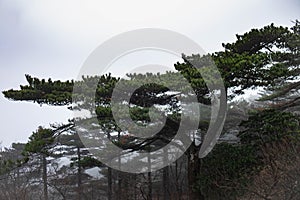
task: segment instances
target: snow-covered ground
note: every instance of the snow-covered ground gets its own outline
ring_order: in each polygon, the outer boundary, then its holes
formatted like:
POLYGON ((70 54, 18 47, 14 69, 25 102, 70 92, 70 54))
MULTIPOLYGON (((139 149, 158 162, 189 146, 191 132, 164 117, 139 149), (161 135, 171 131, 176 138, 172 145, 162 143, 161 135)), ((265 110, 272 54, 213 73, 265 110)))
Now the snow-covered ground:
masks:
POLYGON ((86 169, 84 172, 89 175, 93 178, 96 179, 100 179, 104 177, 104 175, 100 173, 101 171, 102 170, 98 167, 92 167, 94 168, 86 169))

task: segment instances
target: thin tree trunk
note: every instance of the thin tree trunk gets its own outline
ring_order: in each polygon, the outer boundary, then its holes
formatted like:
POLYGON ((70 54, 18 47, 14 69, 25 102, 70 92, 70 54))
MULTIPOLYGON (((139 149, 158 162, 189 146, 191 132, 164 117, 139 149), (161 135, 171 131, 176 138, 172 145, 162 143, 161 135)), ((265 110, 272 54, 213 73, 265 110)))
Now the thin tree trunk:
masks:
POLYGON ((117 196, 118 200, 122 200, 122 175, 120 171, 118 173, 118 195, 117 196))
POLYGON ((150 172, 151 168, 151 159, 149 154, 148 156, 148 170, 149 168, 148 177, 148 193, 147 197, 148 195, 147 199, 149 200, 152 200, 152 183, 151 170, 150 172))
POLYGON ((47 164, 46 155, 42 155, 42 163, 43 173, 42 171, 43 175, 42 174, 43 182, 43 187, 44 199, 47 200, 48 200, 48 188, 47 173, 47 164))
POLYGON ((175 184, 176 192, 174 192, 173 191, 172 196, 170 195, 172 194, 169 194, 171 197, 175 197, 174 196, 174 195, 178 197, 178 199, 182 199, 183 194, 182 189, 184 186, 183 187, 183 182, 181 181, 180 183, 180 178, 182 174, 182 170, 183 164, 182 166, 182 161, 180 161, 176 160, 175 163, 175 184), (179 161, 180 163, 180 164, 178 163, 179 161))
POLYGON ((78 193, 78 200, 81 200, 81 195, 82 191, 81 187, 82 183, 82 176, 81 161, 81 156, 80 147, 77 147, 78 164, 77 182, 77 185, 78 189, 77 187, 78 193))
POLYGON ((148 172, 148 199, 151 200, 152 200, 152 183, 151 172, 148 172))
MULTIPOLYGON (((112 200, 112 170, 108 165, 108 172, 107 177, 108 181, 107 179, 108 183, 108 192, 107 190, 108 196, 108 200, 112 200)), ((109 132, 108 135, 107 134, 109 140, 110 140, 111 136, 109 132)))
POLYGON ((112 200, 112 170, 109 166, 108 168, 108 178, 107 176, 108 180, 108 200, 112 200))
POLYGON ((170 199, 169 196, 169 190, 168 192, 169 188, 169 168, 167 167, 166 166, 163 170, 163 198, 164 200, 168 200, 170 199))
MULTIPOLYGON (((118 200, 122 200, 122 180, 121 165, 121 155, 120 157, 121 150, 119 151, 118 160, 119 169, 118 174, 118 194, 117 196, 118 200)), ((118 142, 120 142, 120 130, 118 133, 118 142)))
POLYGON ((133 183, 134 187, 134 200, 137 200, 138 195, 137 190, 137 175, 135 174, 133 175, 133 179, 134 185, 133 183))
MULTIPOLYGON (((168 200, 170 199, 169 196, 169 169, 168 164, 165 168, 164 166, 163 173, 163 198, 164 200, 168 200)), ((168 153, 164 148, 164 164, 167 164, 168 160, 168 153)))

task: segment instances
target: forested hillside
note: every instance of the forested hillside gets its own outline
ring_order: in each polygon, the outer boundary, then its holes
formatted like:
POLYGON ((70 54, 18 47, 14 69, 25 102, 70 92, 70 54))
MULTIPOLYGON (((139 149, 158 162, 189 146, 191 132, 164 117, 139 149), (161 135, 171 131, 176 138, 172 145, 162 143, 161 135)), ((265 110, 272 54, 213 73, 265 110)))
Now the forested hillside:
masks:
POLYGON ((90 117, 69 119, 68 123, 53 122, 50 128, 36 127, 26 144, 15 143, 9 148, 2 149, 0 153, 0 199, 31 199, 81 199, 130 199, 154 199, 187 199, 192 200, 203 199, 295 199, 300 199, 300 111, 300 22, 295 20, 292 27, 281 27, 273 24, 238 35, 235 42, 222 44, 225 50, 205 55, 182 55, 183 62, 174 63, 176 71, 163 74, 128 74, 128 80, 108 74, 96 76, 85 76, 80 80, 47 80, 25 75, 27 83, 19 88, 3 91, 4 96, 11 101, 27 101, 42 105, 63 106, 74 111, 86 110, 90 117), (211 113, 215 98, 219 91, 212 91, 195 65, 210 75, 211 66, 216 65, 224 81, 225 93, 227 104, 226 118, 221 135, 213 149, 205 156, 198 155, 213 117, 211 113), (142 159, 135 155, 153 152, 167 145, 172 145, 183 152, 180 158, 167 165, 168 158, 176 155, 172 151, 165 152, 159 161, 164 167, 158 170, 150 170, 158 164, 150 158, 142 159), (126 111, 122 105, 127 105, 132 120, 141 126, 152 123, 153 129, 163 126, 157 133, 146 138, 139 136, 131 126, 119 127, 119 120, 125 118, 126 111), (192 88, 202 113, 195 132, 190 126, 198 117, 185 119, 182 113, 192 96, 192 88), (118 119, 113 115, 114 111, 112 97, 115 87, 124 97, 129 95, 125 88, 133 87, 142 84, 128 100, 124 100, 119 106, 118 119), (132 167, 142 173, 132 173, 112 167, 105 162, 107 158, 101 152, 112 153, 109 162, 119 164, 119 169, 132 159, 138 163, 132 167), (185 150, 176 136, 182 120, 186 120, 184 130, 192 144, 185 150), (240 98, 245 92, 261 96, 256 101, 240 98), (122 155, 114 155, 113 145, 122 149, 122 155), (187 80, 191 88, 179 81, 181 76, 187 80), (166 80, 171 87, 162 85, 166 80), (90 86, 96 84, 96 91, 90 86), (160 112, 153 112, 153 106, 160 112), (147 166, 148 170, 143 171, 143 166, 147 166), (122 87, 116 87, 122 82, 122 87), (169 88, 181 88, 177 90, 169 88))

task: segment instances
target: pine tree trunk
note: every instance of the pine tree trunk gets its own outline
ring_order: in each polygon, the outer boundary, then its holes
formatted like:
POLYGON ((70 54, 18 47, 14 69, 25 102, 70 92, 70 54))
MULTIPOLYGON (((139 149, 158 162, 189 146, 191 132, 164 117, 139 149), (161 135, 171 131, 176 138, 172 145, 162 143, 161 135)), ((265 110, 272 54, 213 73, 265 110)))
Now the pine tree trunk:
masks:
POLYGON ((178 160, 176 160, 175 163, 175 184, 176 192, 179 198, 181 198, 182 192, 180 191, 182 191, 180 187, 179 186, 179 180, 178 165, 178 160))
MULTIPOLYGON (((168 164, 165 168, 164 166, 163 173, 163 200, 167 200, 171 199, 169 197, 169 169, 168 164)), ((168 161, 168 153, 164 148, 164 165, 166 165, 168 161)))
POLYGON ((169 188, 169 168, 167 167, 166 166, 163 170, 163 200, 167 200, 171 199, 169 197, 169 190, 168 192, 169 188))
POLYGON ((151 172, 148 172, 148 198, 146 199, 152 200, 152 181, 151 172))
POLYGON ((122 200, 122 175, 120 171, 118 173, 118 195, 117 196, 118 200, 122 200))
MULTIPOLYGON (((148 193, 147 197, 148 195, 147 199, 149 200, 152 200, 152 182, 151 171, 149 171, 148 174, 148 193)), ((151 170, 151 159, 149 155, 148 158, 148 169, 151 170)))
POLYGON ((137 187, 137 176, 135 173, 133 176, 133 180, 134 184, 133 182, 134 188, 134 200, 137 200, 138 196, 137 187))
MULTIPOLYGON (((107 179, 108 183, 108 192, 107 190, 108 196, 108 200, 112 200, 112 170, 108 165, 108 172, 107 177, 108 181, 107 179)), ((110 133, 108 133, 108 139, 112 138, 111 137, 110 133)), ((120 139, 120 134, 119 137, 120 139)))
POLYGON ((42 164, 43 172, 42 170, 43 176, 42 174, 43 183, 43 187, 44 199, 47 200, 48 200, 48 188, 47 173, 47 164, 46 155, 42 155, 42 164))
POLYGON ((108 200, 112 200, 112 170, 109 166, 108 168, 108 178, 107 176, 108 180, 108 200))
POLYGON ((82 176, 81 161, 81 156, 80 147, 77 147, 78 164, 77 182, 77 185, 78 189, 77 187, 78 193, 78 200, 81 200, 81 196, 82 188, 81 190, 82 180, 82 176))
MULTIPOLYGON (((120 155, 121 151, 119 151, 118 162, 119 167, 118 176, 118 193, 117 198, 118 200, 122 200, 122 174, 120 170, 121 168, 121 157, 120 155)), ((118 133, 118 142, 120 142, 120 130, 118 133)))
POLYGON ((200 174, 200 158, 198 157, 198 153, 197 148, 193 142, 189 149, 188 162, 188 175, 189 193, 189 199, 192 200, 204 200, 204 197, 199 190, 195 190, 194 187, 196 184, 200 174))

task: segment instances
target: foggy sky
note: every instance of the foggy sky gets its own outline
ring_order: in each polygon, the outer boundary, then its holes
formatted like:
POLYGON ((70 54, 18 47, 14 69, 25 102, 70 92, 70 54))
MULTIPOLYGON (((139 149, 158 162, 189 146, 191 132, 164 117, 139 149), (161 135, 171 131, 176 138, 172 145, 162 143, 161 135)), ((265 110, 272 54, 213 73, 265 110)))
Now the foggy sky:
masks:
MULTIPOLYGON (((229 0, 225 1, 219 0, 202 1, 198 0, 185 1, 181 0, 153 0, 149 1, 141 0, 128 0, 118 1, 114 0, 104 1, 52 0, 47 1, 31 0, 24 1, 12 0, 0 0, 0 90, 17 89, 20 84, 25 84, 25 73, 42 78, 63 79, 75 79, 83 63, 90 53, 101 43, 115 35, 138 28, 160 28, 167 29, 181 33, 194 40, 207 52, 222 50, 221 43, 226 42, 233 42, 236 34, 241 34, 253 28, 258 28, 273 22, 277 25, 292 26, 292 20, 300 19, 300 3, 296 0, 229 0)), ((1 146, 9 146, 13 142, 26 142, 28 137, 40 125, 47 127, 49 123, 60 122, 66 122, 68 118, 72 118, 72 113, 64 107, 41 106, 27 102, 13 102, 5 99, 1 93, 0 101, 1 115, 1 131, 0 136, 1 146)))

